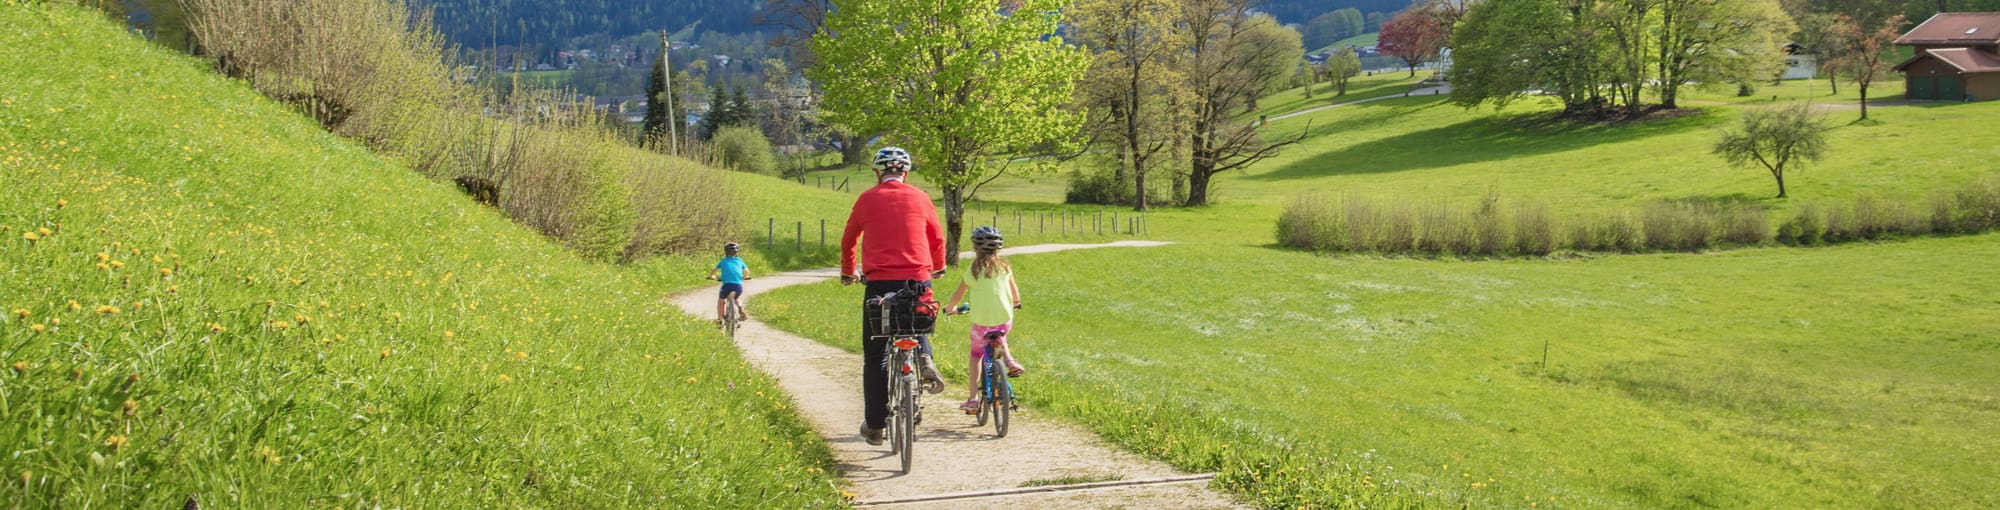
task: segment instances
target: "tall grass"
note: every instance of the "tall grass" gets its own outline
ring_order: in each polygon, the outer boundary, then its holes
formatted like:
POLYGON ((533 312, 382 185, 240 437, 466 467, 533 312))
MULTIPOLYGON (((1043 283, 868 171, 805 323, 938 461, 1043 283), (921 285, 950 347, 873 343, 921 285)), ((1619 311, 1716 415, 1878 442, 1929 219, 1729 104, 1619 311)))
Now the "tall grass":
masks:
POLYGON ((1699 251, 1728 244, 1751 245, 1769 242, 1771 234, 1763 209, 1741 204, 1680 201, 1654 203, 1635 211, 1566 218, 1557 218, 1544 203, 1528 202, 1510 203, 1491 193, 1470 207, 1437 201, 1414 207, 1407 200, 1386 206, 1374 198, 1350 196, 1335 199, 1309 194, 1297 197, 1282 213, 1277 225, 1280 244, 1309 250, 1388 254, 1413 254, 1459 256, 1546 256, 1560 249, 1579 251, 1699 251))
POLYGON ((1791 245, 1817 245, 1913 236, 1971 234, 2000 228, 2000 176, 1989 175, 1957 187, 1936 192, 1925 202, 1894 201, 1867 194, 1858 196, 1847 204, 1807 203, 1797 208, 1793 215, 1778 227, 1777 241, 1791 245))
POLYGON ((1299 195, 1285 208, 1276 224, 1281 245, 1316 251, 1457 256, 1544 256, 1561 249, 1582 252, 1700 251, 1735 246, 1752 246, 1770 243, 1807 246, 1913 236, 1980 233, 2000 227, 2000 174, 1934 193, 1928 200, 1898 201, 1864 193, 1845 203, 1804 202, 1774 228, 1765 210, 1750 204, 1721 201, 1677 200, 1654 202, 1638 208, 1558 218, 1543 204, 1524 201, 1503 207, 1501 197, 1490 193, 1474 207, 1457 207, 1447 202, 1432 202, 1412 212, 1406 202, 1386 207, 1374 198, 1349 196, 1333 199, 1314 194, 1299 195))
POLYGON ((250 81, 259 91, 300 108, 331 130, 392 155, 431 178, 448 180, 468 176, 493 181, 501 191, 501 207, 512 217, 594 259, 631 259, 717 243, 732 233, 729 200, 714 200, 725 179, 681 174, 709 172, 698 164, 635 150, 606 128, 604 120, 588 101, 565 92, 515 87, 504 98, 469 83, 471 79, 449 56, 455 53, 425 16, 414 14, 405 0, 180 0, 198 43, 197 53, 212 59, 221 72, 250 81))

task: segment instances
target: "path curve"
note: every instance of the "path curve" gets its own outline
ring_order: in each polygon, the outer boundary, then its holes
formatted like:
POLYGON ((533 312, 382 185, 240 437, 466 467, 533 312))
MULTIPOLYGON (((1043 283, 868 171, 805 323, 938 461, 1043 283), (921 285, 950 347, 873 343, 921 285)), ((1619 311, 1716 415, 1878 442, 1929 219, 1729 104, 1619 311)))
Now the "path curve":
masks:
MULTIPOLYGON (((859 505, 882 508, 1240 508, 1199 481, 966 498, 905 504, 867 505, 872 501, 886 501, 944 494, 972 494, 1017 488, 1029 481, 1118 479, 1131 481, 1168 478, 1185 475, 1164 464, 1113 448, 1085 429, 1026 408, 1014 414, 1007 439, 994 439, 991 426, 979 427, 955 409, 961 389, 954 385, 944 393, 924 396, 925 422, 920 427, 912 472, 904 476, 887 446, 869 446, 856 435, 861 420, 860 356, 752 321, 741 324, 735 340, 745 359, 772 376, 795 399, 799 411, 831 447, 859 505)), ((745 283, 745 299, 782 287, 820 282, 838 277, 838 269, 826 268, 755 277, 745 283)), ((1114 243, 1079 245, 1042 245, 1008 248, 1011 256, 1079 249, 1161 246, 1167 242, 1123 241, 1114 243)), ((674 297, 673 302, 687 313, 712 318, 715 308, 716 286, 674 297)), ((1031 374, 1024 384, 1034 384, 1031 374)))
POLYGON ((1448 84, 1414 89, 1402 94, 1390 95, 1320 106, 1269 118, 1266 122, 1274 122, 1311 114, 1331 109, 1372 102, 1409 97, 1420 96, 1447 95, 1451 93, 1451 88, 1448 84))

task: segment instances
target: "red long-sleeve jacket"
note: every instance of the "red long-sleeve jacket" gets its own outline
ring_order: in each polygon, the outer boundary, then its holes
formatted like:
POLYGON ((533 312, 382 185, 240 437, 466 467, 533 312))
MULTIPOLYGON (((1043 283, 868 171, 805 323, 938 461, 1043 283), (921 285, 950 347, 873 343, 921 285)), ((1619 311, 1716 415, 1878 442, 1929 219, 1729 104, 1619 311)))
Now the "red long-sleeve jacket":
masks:
POLYGON ((860 193, 853 207, 841 239, 841 274, 854 274, 857 239, 866 237, 866 243, 861 262, 863 271, 869 280, 907 280, 928 281, 932 271, 945 269, 947 262, 943 233, 930 197, 919 188, 892 179, 860 193))

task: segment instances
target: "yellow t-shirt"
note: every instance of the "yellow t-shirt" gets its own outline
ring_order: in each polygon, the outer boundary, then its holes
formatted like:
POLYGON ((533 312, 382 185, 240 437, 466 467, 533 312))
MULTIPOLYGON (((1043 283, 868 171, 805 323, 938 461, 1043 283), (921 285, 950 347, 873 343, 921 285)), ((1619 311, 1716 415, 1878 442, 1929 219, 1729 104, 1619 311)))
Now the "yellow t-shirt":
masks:
POLYGON ((971 308, 968 316, 972 323, 981 326, 998 326, 1010 323, 1013 319, 1013 303, 1009 290, 1013 277, 1010 270, 1004 270, 990 278, 981 278, 968 272, 965 282, 968 286, 967 303, 971 308))

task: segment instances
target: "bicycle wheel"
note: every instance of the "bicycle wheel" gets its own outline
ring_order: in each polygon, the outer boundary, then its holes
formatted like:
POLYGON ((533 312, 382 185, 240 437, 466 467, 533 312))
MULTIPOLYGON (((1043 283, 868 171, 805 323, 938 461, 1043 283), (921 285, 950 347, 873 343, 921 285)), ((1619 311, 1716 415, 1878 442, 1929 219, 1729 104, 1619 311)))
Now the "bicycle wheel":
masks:
POLYGON ((739 311, 735 303, 731 300, 725 310, 726 316, 723 320, 726 336, 734 340, 738 327, 738 319, 739 311))
POLYGON ((983 359, 981 365, 980 378, 980 388, 978 393, 979 407, 976 413, 976 421, 975 426, 985 426, 992 416, 991 410, 994 399, 992 372, 994 367, 990 360, 983 359))
POLYGON ((914 430, 917 414, 917 392, 909 377, 905 376, 904 389, 898 397, 903 407, 902 412, 895 418, 902 433, 898 438, 900 448, 899 453, 902 472, 906 474, 910 472, 913 458, 914 430))
POLYGON ((1007 434, 1010 414, 1014 402, 1011 384, 1003 370, 997 362, 990 365, 990 380, 993 385, 993 392, 992 406, 994 415, 993 420, 997 437, 1005 438, 1007 434))
POLYGON ((887 374, 889 418, 885 426, 888 441, 894 454, 900 454, 902 450, 902 438, 904 434, 901 430, 901 421, 897 417, 904 412, 901 408, 900 401, 896 396, 902 393, 903 380, 893 369, 897 364, 896 356, 892 355, 890 362, 885 365, 884 370, 887 374))

